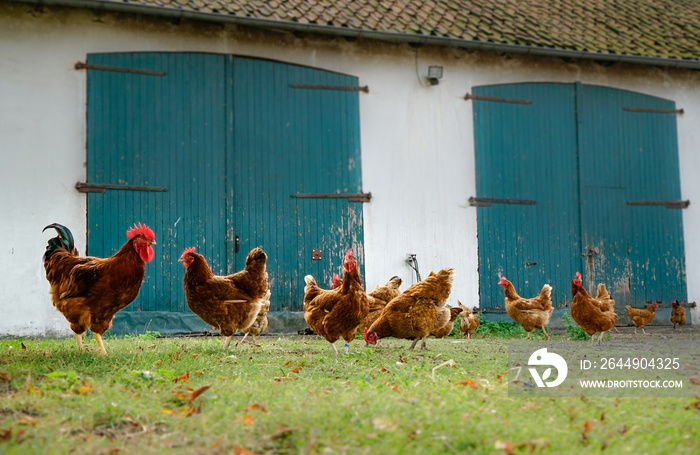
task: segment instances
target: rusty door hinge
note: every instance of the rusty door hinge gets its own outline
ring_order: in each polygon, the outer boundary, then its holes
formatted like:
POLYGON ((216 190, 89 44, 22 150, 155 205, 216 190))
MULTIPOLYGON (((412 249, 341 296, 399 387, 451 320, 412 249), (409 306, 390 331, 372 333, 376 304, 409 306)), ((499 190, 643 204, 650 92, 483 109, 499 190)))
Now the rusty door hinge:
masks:
POLYGON ((529 105, 534 103, 530 100, 522 99, 516 99, 486 96, 475 95, 467 93, 464 98, 466 100, 476 100, 487 101, 508 103, 519 104, 524 104, 529 105))
POLYGON ((470 197, 468 201, 470 206, 483 207, 487 207, 493 204, 505 204, 528 205, 536 205, 536 200, 513 199, 511 198, 499 198, 477 197, 470 197))
POLYGON ((168 74, 162 71, 150 70, 136 68, 120 67, 90 64, 82 62, 78 62, 73 66, 77 70, 87 69, 105 71, 120 72, 140 74, 158 76, 164 76, 168 74))
POLYGON ((663 109, 653 108, 631 107, 624 107, 622 111, 633 112, 655 113, 676 114, 683 114, 685 110, 681 109, 663 109))
POLYGON ((690 200, 682 200, 678 201, 627 201, 627 205, 663 205, 669 208, 679 208, 683 209, 687 208, 690 204, 690 200))
POLYGON ((296 198, 303 198, 318 199, 331 198, 340 199, 345 198, 352 202, 361 202, 366 203, 370 202, 372 196, 370 191, 369 193, 342 194, 334 193, 319 193, 297 194, 293 194, 289 197, 296 198))
POLYGON ((79 193, 104 193, 106 189, 115 190, 121 190, 144 191, 166 192, 169 188, 159 187, 136 186, 130 185, 97 184, 81 182, 77 182, 75 187, 79 193))
POLYGON ((368 86, 336 86, 328 85, 306 84, 290 84, 290 88, 309 89, 328 90, 351 91, 360 91, 365 93, 369 93, 369 89, 368 86))

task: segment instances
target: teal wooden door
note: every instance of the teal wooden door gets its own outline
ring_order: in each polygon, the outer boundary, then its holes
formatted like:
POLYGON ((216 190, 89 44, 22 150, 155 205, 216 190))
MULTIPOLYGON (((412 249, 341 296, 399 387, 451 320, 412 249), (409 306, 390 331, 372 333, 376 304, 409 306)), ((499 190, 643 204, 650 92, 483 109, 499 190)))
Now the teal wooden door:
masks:
POLYGON ((606 282, 615 299, 622 323, 627 321, 624 305, 641 306, 649 301, 686 300, 686 290, 682 212, 677 208, 670 208, 658 201, 677 201, 681 200, 675 114, 675 104, 671 101, 638 93, 602 87, 578 85, 578 115, 582 230, 581 235, 587 283, 606 282))
POLYGON ((270 286, 274 294, 271 310, 301 311, 303 306, 303 276, 311 273, 322 286, 329 288, 333 273, 341 273, 342 262, 347 248, 353 248, 363 273, 363 237, 362 204, 342 195, 362 193, 358 115, 358 91, 331 89, 337 87, 356 87, 359 81, 355 77, 309 68, 256 59, 236 58, 234 62, 233 106, 234 110, 231 177, 235 203, 231 218, 231 234, 239 240, 240 252, 234 255, 233 268, 239 269, 244 266, 246 254, 254 246, 263 244, 269 256, 270 286), (312 259, 312 250, 317 250, 320 258, 312 259))
POLYGON ((206 256, 215 274, 230 273, 243 267, 248 250, 259 245, 269 254, 268 270, 273 293, 272 310, 301 309, 304 274, 313 273, 327 283, 335 270, 339 272, 345 248, 353 247, 362 264, 362 204, 343 198, 320 200, 291 198, 294 193, 361 193, 358 92, 296 89, 289 84, 357 85, 357 78, 283 64, 211 54, 130 53, 122 54, 91 54, 88 59, 88 190, 88 204, 88 254, 110 256, 124 243, 126 229, 135 222, 147 223, 156 233, 156 259, 147 266, 146 277, 137 300, 116 316, 114 333, 155 330, 165 333, 199 331, 207 327, 187 309, 182 288, 183 266, 176 261, 185 247, 194 246, 206 256), (322 250, 322 260, 311 260, 311 249, 322 250))
POLYGON ((477 202, 480 290, 481 308, 503 309, 503 291, 498 282, 500 276, 505 276, 514 283, 521 296, 535 296, 546 282, 553 286, 553 301, 564 302, 569 290, 563 286, 580 263, 578 192, 576 159, 575 92, 570 84, 520 84, 474 88, 474 95, 485 98, 474 102, 477 196, 486 200, 477 202), (494 101, 490 98, 504 99, 509 101, 494 101))
POLYGON ((672 102, 632 92, 579 84, 516 84, 475 88, 474 114, 477 173, 477 196, 532 201, 535 205, 496 203, 478 208, 480 291, 482 305, 488 309, 502 304, 502 289, 495 285, 499 275, 504 274, 515 283, 521 295, 534 295, 546 281, 554 286, 553 299, 556 306, 570 303, 569 284, 575 271, 581 270, 589 290, 600 282, 605 282, 616 300, 621 321, 625 323, 624 304, 640 306, 646 301, 686 299, 685 268, 681 211, 658 202, 680 200, 680 190, 675 121, 672 102), (536 259, 547 256, 546 262, 536 259))
POLYGON ((91 54, 87 61, 98 68, 115 67, 123 70, 88 69, 87 183, 113 185, 114 189, 88 193, 88 254, 102 257, 114 254, 126 240, 125 231, 137 221, 150 226, 156 234, 155 259, 147 265, 145 278, 138 298, 117 316, 113 332, 156 330, 162 332, 201 330, 206 327, 187 308, 182 287, 183 267, 177 261, 184 248, 195 245, 207 258, 214 270, 225 271, 227 258, 224 240, 226 232, 225 162, 228 89, 223 76, 230 70, 225 57, 203 54, 137 53, 133 54, 91 54))

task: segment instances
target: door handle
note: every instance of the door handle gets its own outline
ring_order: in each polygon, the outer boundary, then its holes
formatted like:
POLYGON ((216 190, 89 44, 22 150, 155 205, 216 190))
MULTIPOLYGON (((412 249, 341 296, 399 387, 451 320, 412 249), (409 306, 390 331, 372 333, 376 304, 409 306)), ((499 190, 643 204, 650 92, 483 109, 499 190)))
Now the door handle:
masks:
POLYGON ((237 234, 235 237, 234 249, 235 253, 238 253, 240 250, 240 238, 237 234))

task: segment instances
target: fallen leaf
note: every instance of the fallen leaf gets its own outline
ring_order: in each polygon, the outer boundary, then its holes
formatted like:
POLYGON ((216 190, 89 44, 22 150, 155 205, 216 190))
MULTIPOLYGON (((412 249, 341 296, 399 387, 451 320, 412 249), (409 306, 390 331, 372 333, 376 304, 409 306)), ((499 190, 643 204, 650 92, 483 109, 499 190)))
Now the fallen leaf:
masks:
POLYGON ((21 343, 21 348, 22 350, 26 350, 27 349, 26 345, 22 342, 21 343))
POLYGON ((581 434, 583 439, 585 440, 588 438, 587 433, 588 433, 593 430, 593 425, 591 421, 587 419, 588 420, 585 420, 581 434))
POLYGON ((17 422, 18 424, 27 425, 32 425, 32 426, 37 424, 37 419, 30 416, 21 416, 17 418, 17 422))
POLYGON ((690 377, 689 380, 692 384, 699 385, 700 385, 700 380, 694 377, 690 377))
POLYGON ((497 377, 498 381, 502 381, 503 376, 499 374, 497 374, 497 377))
POLYGON ((206 385, 190 392, 190 395, 188 404, 195 400, 200 395, 211 387, 211 385, 206 385))
POLYGON ((245 426, 249 426, 255 423, 255 419, 252 416, 248 415, 242 415, 244 416, 239 416, 235 418, 235 422, 236 422, 245 426))
POLYGON ((92 386, 90 384, 83 380, 80 386, 75 389, 74 388, 75 392, 81 395, 87 395, 93 392, 94 390, 92 386))
POLYGON ((173 410, 168 408, 162 407, 161 409, 161 413, 165 414, 170 415, 174 414, 176 412, 173 410))
POLYGON ((382 372, 386 372, 387 370, 383 367, 378 371, 382 372))
POLYGON ((288 377, 275 377, 274 380, 276 382, 288 381, 292 379, 288 377))
POLYGON ((176 382, 183 381, 183 382, 188 380, 190 376, 190 373, 188 372, 185 373, 180 375, 174 378, 173 381, 176 382))
POLYGON ((700 409, 700 400, 698 400, 691 403, 685 407, 685 410, 690 410, 688 409, 693 408, 700 409))
POLYGON ((12 428, 8 428, 4 429, 0 428, 0 442, 4 442, 9 441, 12 435, 12 428))
POLYGON ((0 371, 0 381, 5 382, 9 382, 10 380, 9 376, 7 373, 0 371))
POLYGON ((183 411, 183 415, 186 417, 190 417, 192 415, 201 411, 201 404, 197 407, 196 408, 193 404, 191 407, 189 407, 183 411))
POLYGON ((246 449, 242 447, 235 446, 233 449, 233 455, 253 455, 253 453, 246 449))
POLYGON ((243 410, 247 411, 258 410, 258 411, 267 412, 266 408, 262 405, 258 403, 254 403, 254 404, 249 405, 243 410))
POLYGON ((292 373, 298 374, 302 369, 302 367, 296 367, 291 370, 291 374, 292 373))
POLYGON ((513 455, 515 447, 513 443, 496 440, 494 446, 495 450, 502 450, 508 455, 513 455))
POLYGON ((464 380, 464 381, 456 383, 455 385, 462 386, 468 386, 474 389, 481 387, 481 384, 468 378, 464 380))
POLYGON ((600 419, 601 423, 603 421, 605 421, 606 415, 605 417, 605 413, 604 410, 601 414, 600 419))

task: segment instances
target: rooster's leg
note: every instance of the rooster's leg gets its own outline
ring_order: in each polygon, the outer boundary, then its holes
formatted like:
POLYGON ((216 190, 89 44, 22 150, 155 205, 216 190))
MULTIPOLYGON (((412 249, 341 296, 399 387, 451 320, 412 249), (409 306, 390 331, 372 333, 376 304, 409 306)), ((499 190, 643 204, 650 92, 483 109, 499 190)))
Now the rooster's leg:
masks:
POLYGON ((233 336, 233 335, 226 337, 223 348, 225 350, 227 350, 230 344, 231 340, 233 336))
POLYGON ((75 336, 79 350, 83 350, 84 346, 82 338, 82 334, 77 334, 76 332, 75 336))
POLYGON ((106 351, 104 345, 103 340, 101 335, 95 332, 93 332, 94 337, 97 343, 99 348, 100 354, 104 356, 106 355, 106 351))
POLYGON ((237 346, 244 342, 244 341, 248 335, 248 333, 245 333, 243 338, 237 343, 236 342, 236 346, 237 346))

